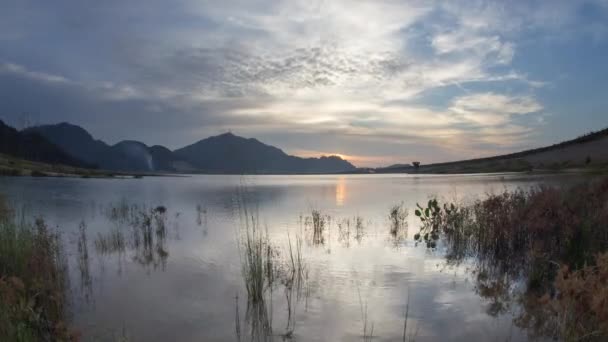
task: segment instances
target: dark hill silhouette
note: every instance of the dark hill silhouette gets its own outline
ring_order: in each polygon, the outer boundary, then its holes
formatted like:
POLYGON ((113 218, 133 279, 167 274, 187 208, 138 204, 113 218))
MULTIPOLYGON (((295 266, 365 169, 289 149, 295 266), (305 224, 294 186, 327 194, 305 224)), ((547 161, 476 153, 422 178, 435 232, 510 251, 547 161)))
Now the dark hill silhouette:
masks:
POLYGON ((302 158, 288 155, 280 149, 263 143, 256 139, 240 137, 230 133, 220 135, 204 139, 196 143, 174 151, 181 158, 187 160, 195 167, 206 172, 225 173, 327 173, 351 171, 355 169, 352 164, 336 156, 316 158, 302 158))
POLYGON ((244 173, 328 173, 352 171, 356 168, 347 161, 335 156, 316 158, 301 158, 288 155, 278 148, 264 144, 255 139, 247 139, 228 133, 204 139, 196 143, 174 151, 158 145, 150 147, 138 141, 126 140, 111 146, 100 140, 96 140, 83 128, 67 123, 39 126, 28 129, 24 132, 40 134, 61 148, 71 156, 107 170, 128 171, 184 171, 239 174, 244 173))
POLYGON ((59 147, 41 135, 35 132, 20 132, 4 123, 0 119, 0 153, 23 159, 52 164, 61 164, 78 167, 91 167, 93 166, 73 157, 66 153, 59 147))
POLYGON ((55 125, 46 125, 29 128, 23 132, 34 132, 43 136, 61 148, 72 156, 88 163, 93 164, 101 168, 107 168, 106 162, 116 157, 112 155, 108 145, 102 141, 96 140, 85 130, 78 126, 63 122, 55 125))
POLYGON ((62 123, 53 125, 46 125, 29 128, 27 132, 37 132, 59 146, 66 152, 75 157, 107 170, 126 171, 176 171, 172 164, 174 157, 168 149, 158 146, 151 148, 141 142, 126 140, 111 146, 100 140, 94 139, 91 134, 81 127, 67 123, 62 123))

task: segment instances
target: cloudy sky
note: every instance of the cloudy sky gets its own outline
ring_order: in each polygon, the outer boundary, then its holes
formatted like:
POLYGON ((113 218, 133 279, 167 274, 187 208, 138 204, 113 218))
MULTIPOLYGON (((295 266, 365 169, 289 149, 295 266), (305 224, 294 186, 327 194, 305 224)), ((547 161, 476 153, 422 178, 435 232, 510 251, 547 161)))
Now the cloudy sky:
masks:
POLYGON ((209 136, 231 131, 239 135, 256 138, 298 155, 342 154, 359 166, 371 166, 418 160, 427 163, 503 153, 553 143, 608 126, 608 0, 484 1, 274 0, 220 1, 191 0, 69 1, 2 0, 0 15, 0 119, 17 126, 68 121, 82 126, 110 144, 127 138, 177 148, 209 136))

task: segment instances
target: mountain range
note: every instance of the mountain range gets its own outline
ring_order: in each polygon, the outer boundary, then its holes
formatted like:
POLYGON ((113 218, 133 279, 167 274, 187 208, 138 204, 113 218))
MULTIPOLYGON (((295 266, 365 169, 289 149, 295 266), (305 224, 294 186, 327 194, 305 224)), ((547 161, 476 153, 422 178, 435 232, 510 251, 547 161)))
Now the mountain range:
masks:
POLYGON ((53 164, 61 164, 78 167, 91 167, 92 165, 88 164, 64 151, 61 147, 51 142, 40 134, 34 131, 21 132, 7 125, 0 119, 0 153, 27 160, 39 162, 43 162, 53 164))
POLYGON ((82 127, 67 123, 37 126, 18 131, 2 123, 0 134, 0 139, 3 143, 0 152, 26 159, 34 158, 38 161, 84 167, 88 166, 106 170, 142 172, 186 172, 244 174, 292 173, 331 173, 352 171, 356 168, 347 161, 337 156, 331 156, 316 158, 303 158, 289 155, 280 149, 263 143, 256 139, 240 137, 231 133, 227 133, 203 139, 195 143, 173 151, 163 146, 149 146, 139 141, 127 140, 111 145, 95 138, 82 127), (23 143, 36 138, 37 144, 23 143))

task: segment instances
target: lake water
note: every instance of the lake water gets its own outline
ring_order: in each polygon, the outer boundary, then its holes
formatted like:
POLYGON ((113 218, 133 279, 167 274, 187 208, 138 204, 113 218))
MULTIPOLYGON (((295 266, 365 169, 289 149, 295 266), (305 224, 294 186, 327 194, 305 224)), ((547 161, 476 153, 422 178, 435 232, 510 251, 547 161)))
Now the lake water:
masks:
POLYGON ((466 266, 446 267, 440 248, 430 251, 412 240, 420 225, 413 211, 417 202, 425 203, 431 197, 452 201, 470 201, 505 190, 542 184, 561 185, 577 181, 577 176, 474 175, 440 176, 382 175, 316 176, 206 176, 154 177, 139 179, 0 178, 0 192, 26 211, 28 217, 41 216, 52 227, 57 227, 65 241, 70 269, 73 325, 82 332, 84 341, 117 341, 124 335, 131 341, 236 341, 239 326, 241 340, 249 341, 255 318, 247 309, 247 294, 241 270, 242 205, 238 205, 244 198, 250 213, 256 213, 275 247, 278 261, 287 263, 289 240, 303 238, 302 254, 306 270, 306 281, 301 297, 293 299, 279 282, 265 304, 274 340, 321 341, 363 341, 365 321, 374 341, 402 340, 407 309, 407 336, 415 335, 417 341, 526 340, 526 334, 513 325, 511 314, 489 315, 490 303, 478 296, 466 266), (155 245, 148 255, 139 254, 128 235, 124 252, 103 251, 95 245, 99 237, 128 227, 110 216, 111 209, 124 204, 166 208, 166 234, 161 248, 155 245), (304 223, 313 208, 330 217, 323 243, 311 243, 304 223), (391 207, 401 203, 409 210, 407 234, 400 236, 391 235, 388 215, 391 207), (81 225, 86 227, 87 272, 83 273, 78 245, 81 225), (359 230, 355 229, 355 216, 360 218, 359 230))

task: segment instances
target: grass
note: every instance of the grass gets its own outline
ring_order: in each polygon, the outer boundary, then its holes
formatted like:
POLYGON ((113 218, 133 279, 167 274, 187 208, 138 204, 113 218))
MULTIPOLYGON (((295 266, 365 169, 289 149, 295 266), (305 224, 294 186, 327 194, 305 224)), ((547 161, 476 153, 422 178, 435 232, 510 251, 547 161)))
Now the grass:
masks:
POLYGON ((40 341, 53 340, 62 341, 71 340, 75 336, 69 330, 65 322, 67 307, 66 291, 67 287, 67 271, 62 246, 58 235, 48 229, 43 220, 37 219, 33 224, 26 222, 23 216, 18 218, 4 200, 0 199, 0 341, 40 341))
POLYGON ((267 290, 271 289, 275 280, 275 250, 270 242, 267 230, 262 230, 256 218, 252 217, 246 227, 243 243, 244 253, 242 257, 242 271, 245 281, 249 302, 260 302, 264 300, 267 290))
POLYGON ((79 168, 75 167, 57 164, 50 164, 25 160, 2 154, 0 154, 0 176, 23 176, 44 177, 48 176, 57 177, 107 178, 117 175, 128 177, 133 176, 133 174, 125 173, 118 173, 101 170, 79 168))
MULTIPOLYGON (((246 193, 239 193, 238 202, 240 221, 240 227, 238 235, 238 244, 241 263, 241 273, 247 295, 247 306, 246 321, 252 341, 267 341, 272 340, 274 336, 279 336, 284 340, 293 338, 296 325, 296 309, 301 299, 308 298, 309 292, 307 288, 309 274, 303 251, 304 241, 301 229, 293 238, 288 232, 286 247, 282 249, 271 239, 267 228, 261 226, 257 210, 251 213, 246 201, 246 193), (283 334, 273 335, 273 300, 276 289, 282 289, 285 296, 286 310, 286 324, 283 334)), ((240 317, 237 297, 235 327, 238 341, 242 337, 240 317)))
POLYGON ((363 217, 356 215, 356 216, 339 221, 337 225, 338 229, 338 241, 345 247, 350 247, 351 235, 357 243, 361 243, 366 234, 366 228, 363 217))
POLYGON ((103 255, 108 254, 113 254, 117 253, 121 254, 125 252, 127 243, 125 237, 123 233, 120 229, 115 228, 107 234, 98 233, 98 235, 94 242, 95 249, 98 253, 103 255))
POLYGON ((359 287, 357 287, 359 300, 360 308, 362 319, 363 326, 362 327, 362 338, 364 342, 368 342, 372 341, 374 337, 373 332, 374 334, 374 322, 369 322, 368 311, 368 306, 367 301, 363 302, 360 291, 359 287))
POLYGON ((321 210, 312 208, 310 211, 310 215, 306 216, 304 222, 306 229, 312 233, 310 240, 313 245, 322 245, 326 242, 325 232, 329 230, 331 220, 330 216, 322 213, 321 210))
POLYGON ((161 266, 164 268, 168 256, 168 252, 166 248, 167 222, 167 208, 162 205, 150 208, 144 205, 134 205, 129 203, 124 199, 116 203, 105 209, 106 217, 118 225, 115 229, 106 234, 98 234, 95 243, 96 250, 102 254, 124 253, 128 246, 135 252, 133 259, 143 266, 151 266, 155 269, 161 266), (126 226, 131 241, 127 241, 123 230, 126 226))
POLYGON ((408 224, 407 220, 408 216, 408 210, 402 202, 395 205, 390 208, 388 217, 389 223, 389 232, 390 238, 394 247, 399 247, 407 238, 408 228, 408 224))
MULTIPOLYGON (((277 268, 276 264, 277 252, 270 240, 267 230, 261 228, 257 214, 250 214, 243 200, 240 204, 241 226, 239 238, 239 250, 241 262, 241 271, 247 294, 247 305, 246 320, 249 325, 251 338, 252 341, 266 341, 271 339, 272 333, 272 291, 276 278, 277 268)), ((238 298, 237 300, 236 327, 239 340, 241 336, 238 307, 238 298)))
POLYGON ((444 238, 448 262, 455 263, 471 258, 475 261, 476 284, 479 294, 492 300, 491 310, 495 313, 501 313, 512 297, 522 302, 524 311, 516 321, 519 325, 530 329, 531 333, 571 341, 602 341, 608 339, 608 288, 605 283, 608 278, 608 196, 608 179, 580 184, 569 188, 537 187, 527 191, 519 190, 490 196, 467 206, 448 205, 441 206, 433 204, 428 216, 423 210, 420 214, 426 234, 444 238), (523 283, 525 287, 521 294, 512 294, 513 283, 523 283))
POLYGON ((86 230, 86 225, 83 220, 79 226, 79 230, 77 243, 78 259, 78 267, 80 275, 80 287, 86 301, 90 300, 92 296, 92 279, 90 271, 90 265, 88 247, 88 242, 86 230))

